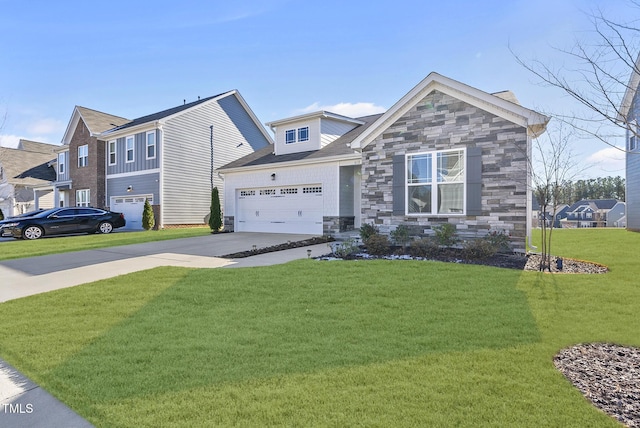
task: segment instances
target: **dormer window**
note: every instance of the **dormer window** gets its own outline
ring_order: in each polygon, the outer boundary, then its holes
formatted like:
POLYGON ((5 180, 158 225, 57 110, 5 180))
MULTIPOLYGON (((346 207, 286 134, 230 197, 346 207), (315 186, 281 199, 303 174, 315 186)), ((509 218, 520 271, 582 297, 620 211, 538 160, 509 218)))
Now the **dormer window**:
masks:
POLYGON ((304 128, 291 129, 285 131, 285 144, 290 144, 298 142, 304 142, 309 140, 309 127, 302 127, 304 128))

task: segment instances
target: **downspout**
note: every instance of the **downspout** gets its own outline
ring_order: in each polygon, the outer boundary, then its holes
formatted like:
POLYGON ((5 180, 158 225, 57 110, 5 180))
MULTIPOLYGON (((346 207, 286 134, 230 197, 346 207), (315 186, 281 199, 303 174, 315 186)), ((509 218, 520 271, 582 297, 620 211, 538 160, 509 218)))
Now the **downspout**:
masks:
POLYGON ((160 156, 160 160, 159 164, 160 168, 159 177, 158 191, 159 195, 159 201, 153 203, 159 204, 160 221, 156 222, 158 229, 164 229, 164 172, 165 168, 164 163, 164 137, 163 124, 158 121, 156 124, 156 128, 159 134, 158 143, 158 147, 159 149, 155 156, 160 156))

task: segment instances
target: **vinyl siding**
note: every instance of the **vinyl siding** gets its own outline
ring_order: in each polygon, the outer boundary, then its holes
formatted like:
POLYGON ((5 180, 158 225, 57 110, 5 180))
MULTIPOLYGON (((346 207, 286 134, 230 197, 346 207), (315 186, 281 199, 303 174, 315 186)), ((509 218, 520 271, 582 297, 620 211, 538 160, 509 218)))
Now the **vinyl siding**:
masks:
MULTIPOLYGON (((626 199, 627 221, 627 228, 640 231, 640 150, 636 149, 637 150, 626 154, 626 199)), ((637 92, 634 98, 630 116, 640 122, 640 92, 637 92)))
MULTIPOLYGON (((210 125, 213 125, 213 168, 217 168, 266 146, 269 142, 233 94, 220 100, 206 103, 168 120, 165 125, 162 145, 164 150, 163 173, 163 189, 162 216, 164 224, 202 224, 210 209, 211 175, 210 125)), ((218 187, 220 194, 224 194, 224 181, 214 172, 214 186, 218 187)))
POLYGON ((126 137, 116 139, 116 165, 108 165, 109 157, 109 142, 106 143, 105 152, 107 167, 107 175, 126 173, 154 169, 159 168, 161 154, 159 149, 160 147, 159 143, 161 131, 156 130, 156 155, 155 159, 146 160, 146 131, 135 134, 134 162, 126 162, 126 137))
POLYGON ((320 120, 317 118, 313 118, 305 120, 293 122, 278 126, 275 131, 276 149, 276 154, 280 155, 314 150, 318 150, 321 148, 320 143, 320 120), (309 130, 309 141, 286 144, 285 141, 286 130, 297 130, 308 126, 309 130))
POLYGON ((329 119, 321 119, 321 148, 329 144, 334 141, 341 136, 345 134, 354 128, 355 128, 355 125, 337 121, 329 119))
POLYGON ((153 194, 153 200, 156 205, 161 203, 159 189, 159 181, 160 175, 156 171, 156 173, 137 175, 127 177, 107 178, 107 206, 111 203, 109 198, 116 196, 123 196, 144 195, 153 194), (132 186, 132 192, 127 192, 128 186, 132 186))

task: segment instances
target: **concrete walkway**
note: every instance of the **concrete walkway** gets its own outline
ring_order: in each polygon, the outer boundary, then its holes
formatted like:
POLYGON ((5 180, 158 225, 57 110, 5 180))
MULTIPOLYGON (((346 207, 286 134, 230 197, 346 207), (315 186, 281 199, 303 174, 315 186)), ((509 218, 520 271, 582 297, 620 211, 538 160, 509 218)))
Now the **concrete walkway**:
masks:
MULTIPOLYGON (((251 234, 233 233, 125 246, 0 262, 0 302, 69 287, 161 266, 175 266, 197 268, 230 268, 268 266, 308 257, 308 249, 312 257, 330 252, 326 244, 322 244, 262 254, 241 259, 226 259, 218 256, 252 249, 254 244, 258 249, 292 241, 308 239, 309 235, 251 234)), ((6 428, 21 427, 92 427, 89 423, 48 393, 0 359, 0 427, 6 428)))

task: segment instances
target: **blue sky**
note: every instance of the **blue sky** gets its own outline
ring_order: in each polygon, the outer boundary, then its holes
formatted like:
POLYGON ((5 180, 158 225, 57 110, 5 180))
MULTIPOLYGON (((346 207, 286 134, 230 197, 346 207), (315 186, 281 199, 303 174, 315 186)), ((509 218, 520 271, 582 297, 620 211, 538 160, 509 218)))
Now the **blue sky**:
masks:
MULTIPOLYGON (((552 47, 569 47, 576 38, 588 42, 592 28, 587 13, 599 7, 611 17, 623 17, 631 11, 628 0, 448 1, 407 0, 362 2, 281 0, 217 1, 158 1, 113 0, 108 2, 31 0, 0 0, 0 114, 7 115, 0 131, 0 144, 11 146, 20 138, 59 144, 75 104, 132 119, 227 90, 238 89, 262 123, 321 109, 354 116, 382 111, 390 107, 432 70, 487 92, 511 89, 524 106, 542 111, 579 109, 562 93, 540 86, 530 73, 517 64, 508 46, 525 59, 539 59, 558 66, 568 59, 552 47)), ((575 142, 574 152, 592 166, 585 176, 624 175, 623 156, 602 143, 582 140, 575 142)))

